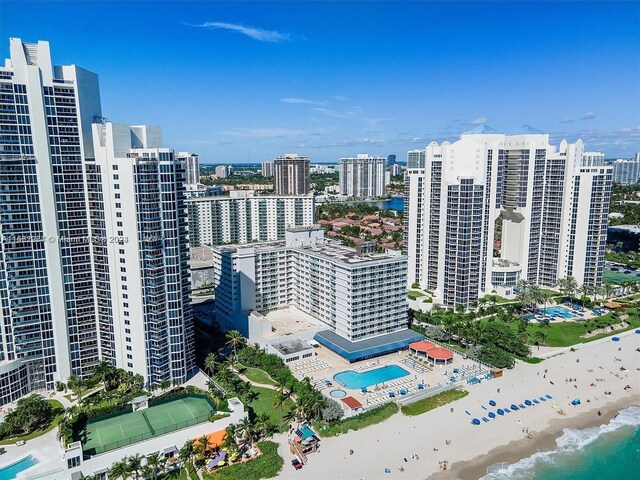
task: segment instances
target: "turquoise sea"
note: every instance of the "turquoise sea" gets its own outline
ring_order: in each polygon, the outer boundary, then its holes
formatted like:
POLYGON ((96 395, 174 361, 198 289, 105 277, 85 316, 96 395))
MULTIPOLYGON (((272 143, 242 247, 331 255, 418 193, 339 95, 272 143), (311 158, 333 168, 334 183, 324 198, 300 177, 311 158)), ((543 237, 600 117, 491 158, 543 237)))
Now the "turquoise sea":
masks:
POLYGON ((555 450, 537 453, 514 464, 503 464, 490 467, 489 472, 482 480, 579 480, 628 479, 637 478, 640 470, 640 407, 629 407, 621 412, 607 424, 582 430, 574 429, 565 429, 562 436, 556 440, 557 446, 555 450))

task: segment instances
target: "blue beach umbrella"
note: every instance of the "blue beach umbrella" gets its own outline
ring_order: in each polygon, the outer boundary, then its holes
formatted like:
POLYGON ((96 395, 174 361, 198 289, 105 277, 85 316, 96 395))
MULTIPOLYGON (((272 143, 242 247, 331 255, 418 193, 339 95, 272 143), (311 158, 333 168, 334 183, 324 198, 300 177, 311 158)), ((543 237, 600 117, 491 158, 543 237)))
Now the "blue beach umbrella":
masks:
POLYGON ((505 413, 504 410, 500 409, 497 409, 497 413, 502 416, 505 413))
POLYGON ((494 412, 490 412, 489 411, 488 416, 493 419, 496 418, 496 414, 494 412))
POLYGON ((512 404, 510 407, 512 410, 517 411, 519 409, 517 405, 516 404, 512 404))
POLYGON ((612 341, 616 342, 620 341, 620 338, 618 337, 612 337, 612 341))
POLYGON ((472 420, 472 424, 476 425, 480 425, 481 421, 477 418, 475 418, 472 420))
POLYGON ((490 400, 489 403, 490 406, 496 406, 496 402, 494 400, 490 400))
POLYGON ((524 405, 531 406, 532 404, 531 400, 526 399, 524 403, 526 404, 524 405))

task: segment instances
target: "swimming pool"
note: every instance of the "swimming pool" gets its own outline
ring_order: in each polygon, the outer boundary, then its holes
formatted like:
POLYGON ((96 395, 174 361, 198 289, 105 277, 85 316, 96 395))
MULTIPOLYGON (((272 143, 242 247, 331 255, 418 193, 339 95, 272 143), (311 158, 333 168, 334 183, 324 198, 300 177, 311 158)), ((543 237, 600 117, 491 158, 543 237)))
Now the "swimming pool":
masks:
POLYGON ((346 392, 343 390, 339 389, 335 389, 335 390, 330 391, 330 396, 334 398, 343 398, 346 396, 346 392))
POLYGON ((554 306, 552 307, 546 307, 545 311, 547 315, 558 315, 564 317, 562 318, 570 319, 575 317, 575 315, 567 309, 563 307, 558 306, 554 306))
POLYGON ((386 382, 409 375, 408 371, 396 365, 390 365, 361 373, 350 370, 341 372, 334 375, 334 380, 347 389, 359 389, 373 385, 386 382))
POLYGON ((4 467, 0 469, 0 480, 12 480, 16 478, 17 474, 39 463, 38 460, 31 455, 29 455, 14 463, 4 467))

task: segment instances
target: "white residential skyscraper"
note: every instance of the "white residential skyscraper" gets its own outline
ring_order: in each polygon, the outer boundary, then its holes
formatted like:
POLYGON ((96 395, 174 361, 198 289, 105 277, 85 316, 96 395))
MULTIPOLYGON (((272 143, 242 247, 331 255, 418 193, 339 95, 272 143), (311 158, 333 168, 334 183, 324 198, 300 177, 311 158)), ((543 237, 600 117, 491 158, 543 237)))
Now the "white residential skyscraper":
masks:
MULTIPOLYGON (((0 404, 12 401, 29 391, 53 388, 56 380, 65 380, 72 374, 84 377, 90 374, 94 366, 102 359, 133 372, 144 372, 147 366, 136 364, 128 369, 125 351, 120 352, 115 336, 125 318, 115 315, 107 292, 118 283, 107 276, 121 267, 109 263, 109 238, 104 231, 121 220, 109 214, 105 190, 119 183, 111 177, 115 172, 104 172, 95 158, 91 123, 102 121, 97 75, 75 66, 52 66, 48 42, 24 43, 18 39, 10 39, 10 58, 0 70, 0 232, 3 241, 0 245, 0 326, 0 404)), ((141 321, 145 312, 131 309, 131 317, 141 321)), ((137 207, 130 198, 125 207, 129 213, 137 207)), ((179 188, 176 183, 168 194, 179 196, 179 188)), ((187 350, 189 338, 185 335, 180 350, 187 350)), ((180 269, 166 263, 161 269, 180 269)))
POLYGON ((613 162, 613 182, 625 185, 638 183, 640 178, 640 160, 635 160, 619 159, 613 162))
POLYGON ((111 122, 93 125, 96 164, 101 175, 104 219, 104 230, 93 234, 106 240, 101 247, 107 260, 108 272, 96 272, 97 279, 109 277, 109 282, 99 289, 98 306, 110 307, 112 313, 99 316, 101 334, 109 327, 110 335, 104 335, 101 342, 102 356, 116 365, 143 376, 147 383, 184 382, 194 365, 192 318, 190 298, 190 278, 188 268, 188 238, 185 199, 185 176, 184 163, 176 159, 171 149, 161 147, 161 133, 159 127, 124 125, 111 122))
POLYGON ((387 178, 386 173, 386 158, 370 156, 367 154, 358 154, 357 157, 341 158, 337 168, 339 175, 340 194, 363 199, 383 197, 386 193, 387 178))
POLYGON ((549 144, 548 135, 526 126, 518 134, 506 135, 482 125, 453 143, 429 144, 425 149, 425 168, 408 168, 405 185, 406 251, 409 258, 409 284, 416 282, 436 293, 447 306, 467 306, 496 287, 513 288, 520 278, 541 285, 554 285, 560 278, 572 276, 581 284, 601 284, 611 183, 611 167, 581 167, 582 141, 572 144, 562 141, 558 150, 549 144), (494 225, 498 216, 502 218, 501 258, 493 258, 494 225))
POLYGON ((186 152, 179 152, 175 154, 176 159, 184 163, 185 171, 185 179, 187 185, 196 185, 200 183, 199 158, 197 154, 186 152))

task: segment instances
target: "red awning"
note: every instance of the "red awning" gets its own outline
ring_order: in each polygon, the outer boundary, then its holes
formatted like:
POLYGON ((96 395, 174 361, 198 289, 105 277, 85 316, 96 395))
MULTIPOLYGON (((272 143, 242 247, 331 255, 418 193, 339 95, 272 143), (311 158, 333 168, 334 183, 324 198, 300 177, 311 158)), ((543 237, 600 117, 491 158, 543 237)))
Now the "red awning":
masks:
POLYGON ((436 345, 426 340, 422 340, 420 341, 414 342, 409 344, 409 348, 413 350, 422 352, 426 352, 432 349, 436 348, 436 345))
POLYGON ((348 396, 341 399, 349 408, 354 410, 362 407, 362 405, 358 400, 351 396, 348 396))

